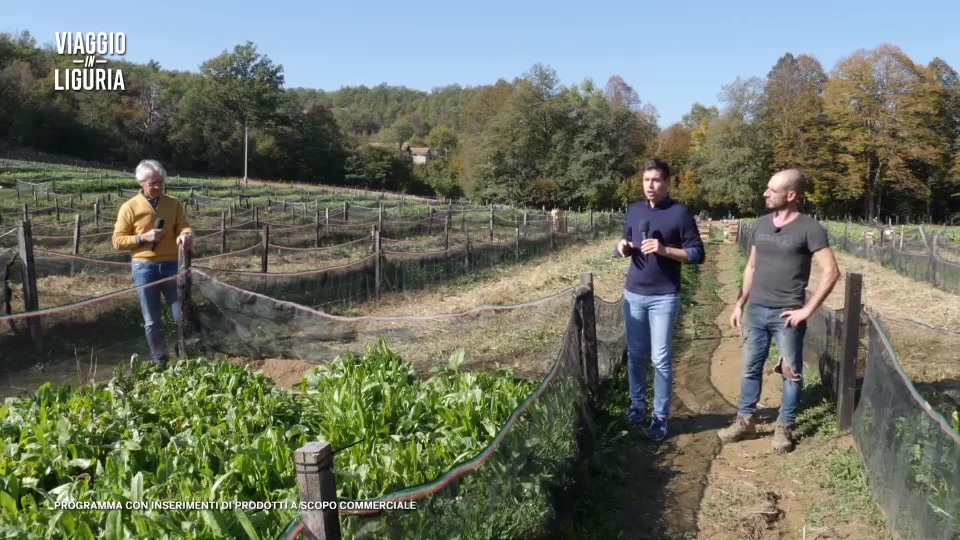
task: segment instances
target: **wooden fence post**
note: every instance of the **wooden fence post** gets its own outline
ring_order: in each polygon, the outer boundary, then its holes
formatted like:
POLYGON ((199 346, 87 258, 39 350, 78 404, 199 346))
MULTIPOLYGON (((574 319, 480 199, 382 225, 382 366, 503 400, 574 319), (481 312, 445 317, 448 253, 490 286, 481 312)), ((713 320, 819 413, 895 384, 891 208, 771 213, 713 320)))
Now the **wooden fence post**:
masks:
POLYGON ((516 235, 516 260, 518 264, 520 262, 521 254, 521 243, 520 238, 521 234, 520 217, 519 215, 515 217, 516 225, 515 231, 516 235))
POLYGON ((269 239, 269 224, 264 224, 262 229, 261 236, 262 253, 261 256, 261 273, 267 273, 268 269, 269 239))
POLYGON ((594 287, 592 273, 580 273, 580 310, 583 327, 583 335, 581 340, 583 364, 583 374, 588 387, 595 394, 599 389, 599 377, 595 306, 594 301, 594 287))
MULTIPOLYGON (((18 239, 22 281, 22 288, 24 300, 24 312, 39 311, 38 296, 31 224, 29 221, 24 221, 19 224, 18 239)), ((27 317, 28 333, 36 348, 40 348, 41 320, 37 317, 27 317)))
POLYGON ((226 214, 223 212, 221 212, 220 235, 220 253, 222 254, 226 252, 226 233, 227 229, 226 224, 226 214))
POLYGON ((177 326, 177 341, 178 345, 177 350, 179 356, 182 360, 187 357, 186 344, 186 331, 191 315, 191 283, 189 271, 192 265, 192 259, 191 252, 180 248, 178 256, 178 273, 183 274, 178 278, 177 283, 178 302, 180 307, 180 317, 177 326))
POLYGON ((72 254, 76 257, 79 253, 80 239, 81 233, 81 217, 79 213, 75 215, 75 219, 73 239, 73 245, 72 254))
POLYGON ((855 403, 855 390, 857 375, 857 361, 860 338, 860 325, 862 282, 862 274, 847 272, 846 277, 845 296, 843 318, 843 348, 838 377, 839 389, 837 399, 837 427, 839 432, 849 431, 852 426, 855 403))
POLYGON ((373 240, 373 249, 375 254, 374 263, 375 297, 377 303, 379 304, 381 296, 382 270, 382 260, 383 256, 382 252, 381 233, 377 226, 373 226, 372 234, 373 240))
POLYGON ((489 225, 490 231, 489 238, 490 242, 494 242, 494 229, 495 225, 494 221, 495 217, 493 204, 491 204, 490 208, 490 212, 489 225))

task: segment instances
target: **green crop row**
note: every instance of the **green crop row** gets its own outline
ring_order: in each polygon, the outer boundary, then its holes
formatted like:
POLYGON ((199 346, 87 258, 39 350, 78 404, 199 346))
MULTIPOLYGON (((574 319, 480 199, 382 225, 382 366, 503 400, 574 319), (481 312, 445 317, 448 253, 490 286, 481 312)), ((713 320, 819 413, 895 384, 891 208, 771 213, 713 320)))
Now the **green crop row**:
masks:
MULTIPOLYGON (((134 357, 129 369, 97 387, 43 387, 28 397, 8 400, 0 409, 0 517, 0 538, 238 538, 274 538, 298 513, 294 510, 67 510, 54 508, 56 501, 299 501, 293 459, 294 451, 310 440, 329 440, 334 449, 338 496, 347 499, 370 498, 433 480, 482 451, 535 388, 531 382, 515 379, 510 371, 461 372, 462 350, 430 378, 421 379, 381 341, 378 347, 315 368, 295 390, 280 390, 261 374, 223 362, 211 363, 201 359, 180 362, 161 374, 134 357)), ((548 487, 561 484, 563 467, 572 457, 577 403, 568 385, 577 383, 575 377, 551 384, 519 419, 487 463, 444 489, 459 489, 458 500, 434 495, 424 511, 391 514, 391 518, 343 518, 346 531, 379 530, 386 526, 437 533, 444 519, 454 528, 469 522, 495 536, 505 531, 536 530, 550 510, 548 487), (497 513, 489 508, 493 491, 503 497, 497 513)))

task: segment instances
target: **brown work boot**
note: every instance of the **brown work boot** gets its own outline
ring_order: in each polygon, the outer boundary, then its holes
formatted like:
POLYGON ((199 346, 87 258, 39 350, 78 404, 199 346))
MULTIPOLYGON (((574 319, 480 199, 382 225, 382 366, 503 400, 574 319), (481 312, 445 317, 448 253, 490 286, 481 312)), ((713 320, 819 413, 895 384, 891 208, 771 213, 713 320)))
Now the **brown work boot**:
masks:
POLYGON ((748 439, 756 438, 756 427, 752 419, 747 419, 738 415, 731 425, 718 431, 718 436, 723 443, 726 444, 737 442, 748 439))
POLYGON ((772 439, 772 448, 775 453, 783 453, 791 451, 794 447, 794 443, 792 433, 792 428, 776 424, 774 435, 772 439))

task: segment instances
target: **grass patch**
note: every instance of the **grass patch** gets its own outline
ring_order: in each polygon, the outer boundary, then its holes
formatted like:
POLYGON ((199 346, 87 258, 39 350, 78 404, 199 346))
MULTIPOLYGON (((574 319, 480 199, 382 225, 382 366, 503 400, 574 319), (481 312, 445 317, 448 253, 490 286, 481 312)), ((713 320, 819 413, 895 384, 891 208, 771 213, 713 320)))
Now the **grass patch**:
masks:
POLYGON ((722 242, 724 239, 724 230, 720 227, 711 227, 709 230, 709 240, 712 242, 722 242))
POLYGON ((814 528, 828 523, 834 526, 841 523, 848 523, 854 520, 862 520, 879 529, 885 528, 885 520, 870 492, 862 473, 860 457, 854 447, 830 447, 822 457, 821 467, 823 471, 819 480, 819 485, 830 493, 831 497, 818 501, 804 512, 804 516, 814 528))
POLYGON ((827 496, 818 499, 804 511, 804 517, 812 527, 835 526, 856 521, 864 522, 879 530, 887 531, 884 517, 870 491, 863 473, 861 459, 849 435, 837 435, 836 408, 816 369, 804 371, 805 384, 795 431, 798 440, 817 438, 821 440, 807 442, 817 447, 805 454, 803 459, 793 465, 804 470, 804 475, 817 483, 827 496))

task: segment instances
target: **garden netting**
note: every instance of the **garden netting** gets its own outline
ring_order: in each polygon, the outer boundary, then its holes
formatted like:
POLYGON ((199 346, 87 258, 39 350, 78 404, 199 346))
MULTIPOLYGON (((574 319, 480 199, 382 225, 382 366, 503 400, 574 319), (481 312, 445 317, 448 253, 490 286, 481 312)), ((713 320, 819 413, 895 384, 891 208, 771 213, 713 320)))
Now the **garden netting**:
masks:
MULTIPOLYGON (((339 500, 354 507, 340 512, 343 538, 534 538, 555 536, 554 524, 575 480, 577 467, 592 449, 590 400, 584 377, 582 313, 570 289, 524 305, 487 307, 442 316, 354 317, 335 316, 227 285, 204 273, 193 270, 191 292, 195 306, 187 349, 250 356, 290 356, 319 362, 373 344, 382 336, 390 347, 426 377, 431 366, 457 348, 468 350, 466 364, 485 369, 513 366, 517 374, 536 382, 536 389, 521 403, 480 454, 460 458, 445 474, 419 485, 405 486, 376 497, 359 499, 349 491, 351 474, 338 472, 339 500), (416 510, 361 511, 362 506, 370 502, 416 501, 416 510)), ((594 299, 599 361, 602 376, 623 356, 622 304, 594 299)), ((285 537, 294 536, 296 517, 285 537)), ((343 451, 366 452, 362 447, 343 451)))
POLYGON ((925 281, 940 289, 955 294, 960 294, 960 257, 955 256, 957 249, 944 237, 937 235, 935 229, 925 236, 915 234, 896 241, 891 238, 881 241, 881 229, 875 227, 870 239, 866 233, 855 239, 847 231, 841 236, 830 234, 830 244, 836 249, 893 269, 901 274, 921 281, 925 281))
MULTIPOLYGON (((368 316, 350 317, 338 316, 232 286, 197 268, 168 278, 167 283, 190 283, 185 340, 188 355, 225 356, 242 359, 294 359, 321 364, 349 354, 359 354, 383 340, 391 350, 412 364, 418 375, 429 378, 432 368, 445 363, 458 348, 465 352, 463 368, 489 370, 511 367, 516 375, 532 383, 533 390, 517 407, 507 421, 490 432, 488 445, 478 454, 460 456, 447 472, 418 485, 393 486, 376 497, 357 497, 350 487, 357 485, 358 471, 337 470, 341 501, 417 501, 416 511, 341 512, 344 538, 488 538, 549 537, 558 533, 553 527, 569 498, 578 467, 592 450, 590 395, 584 376, 583 311, 572 288, 525 304, 486 306, 444 315, 380 317, 368 316)), ((137 291, 163 285, 159 282, 140 289, 130 288, 72 305, 0 317, 0 360, 5 366, 17 361, 16 354, 77 365, 77 377, 87 377, 87 357, 96 357, 101 370, 109 370, 111 350, 117 362, 128 359, 131 351, 146 355, 137 291), (44 339, 31 339, 31 327, 44 339)), ((621 303, 593 299, 602 376, 621 359, 624 347, 621 303)), ((349 452, 360 452, 359 461, 382 459, 360 444, 337 453, 342 461, 349 452)), ((165 314, 168 348, 173 355, 178 333, 165 314)), ((285 518, 295 523, 300 513, 290 509, 285 518)))
POLYGON ((576 234, 544 234, 538 237, 518 237, 511 241, 492 243, 471 240, 445 249, 435 249, 430 245, 412 245, 412 241, 382 243, 380 254, 373 251, 372 242, 366 238, 351 243, 326 248, 296 249, 271 246, 271 260, 282 261, 273 265, 276 271, 261 272, 251 269, 250 257, 257 258, 261 252, 254 249, 245 259, 231 256, 212 256, 205 261, 196 261, 194 266, 228 284, 267 296, 327 311, 352 308, 374 300, 385 294, 420 290, 506 264, 528 261, 579 240, 576 234))
MULTIPOLYGON (((931 405, 931 397, 936 395, 936 386, 957 386, 957 379, 936 381, 931 383, 915 383, 898 356, 895 334, 910 327, 914 334, 938 335, 940 341, 948 341, 955 362, 960 345, 960 336, 932 329, 923 330, 911 323, 893 321, 868 312, 869 353, 866 372, 859 403, 855 413, 853 433, 871 491, 885 514, 890 527, 900 538, 935 539, 953 539, 960 536, 960 437, 949 415, 931 405), (924 394, 919 390, 925 386, 933 386, 924 394), (887 327, 904 326, 889 332, 887 327)), ((931 361, 948 359, 930 354, 931 361)))

